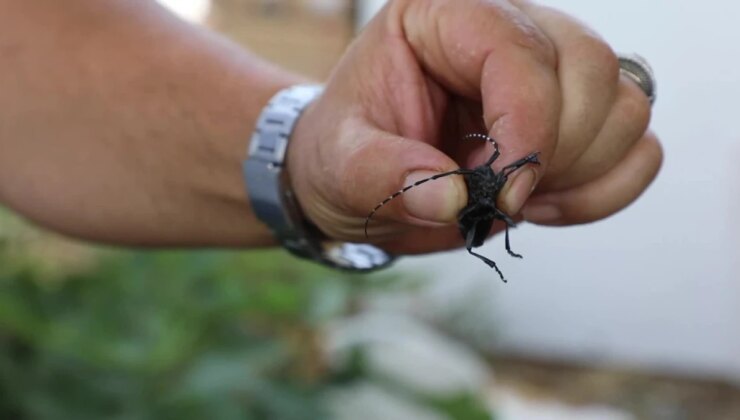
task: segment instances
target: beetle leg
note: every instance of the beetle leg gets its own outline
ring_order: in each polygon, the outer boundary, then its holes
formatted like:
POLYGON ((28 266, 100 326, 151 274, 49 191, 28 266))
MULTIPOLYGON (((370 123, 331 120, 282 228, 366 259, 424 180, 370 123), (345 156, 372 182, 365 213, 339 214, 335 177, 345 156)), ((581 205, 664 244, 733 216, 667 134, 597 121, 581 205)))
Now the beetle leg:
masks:
POLYGON ((467 248, 468 252, 472 255, 478 258, 488 265, 490 267, 496 270, 501 279, 504 283, 508 282, 504 277, 501 271, 500 270, 497 266, 495 262, 473 251, 471 248, 467 248))
POLYGON ((521 259, 523 258, 523 256, 512 251, 511 249, 509 235, 509 225, 507 224, 505 228, 505 246, 506 250, 510 256, 521 259))
POLYGON ((502 171, 504 173, 504 177, 508 178, 509 175, 520 168, 530 163, 539 165, 540 163, 538 159, 539 152, 535 152, 530 154, 523 158, 518 160, 511 164, 503 168, 502 171))
POLYGON ((516 258, 523 258, 523 256, 514 252, 511 250, 509 233, 509 229, 516 227, 516 224, 512 218, 505 213, 497 209, 496 208, 495 217, 504 221, 505 225, 505 248, 509 255, 516 258))
POLYGON ((516 227, 516 222, 507 214, 497 209, 495 211, 495 217, 505 222, 507 226, 512 227, 516 227))

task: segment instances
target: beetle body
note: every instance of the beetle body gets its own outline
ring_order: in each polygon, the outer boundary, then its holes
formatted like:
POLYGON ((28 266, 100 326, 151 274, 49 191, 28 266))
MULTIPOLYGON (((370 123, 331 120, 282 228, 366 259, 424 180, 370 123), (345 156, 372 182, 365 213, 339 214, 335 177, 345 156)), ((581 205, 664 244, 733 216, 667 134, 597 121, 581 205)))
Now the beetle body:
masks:
POLYGON ((506 166, 499 172, 494 171, 491 165, 501 156, 498 146, 494 140, 488 136, 477 134, 465 135, 465 139, 475 138, 486 140, 494 146, 494 152, 487 162, 473 169, 462 169, 440 174, 418 181, 412 185, 407 186, 391 195, 375 207, 367 217, 365 221, 365 232, 366 238, 369 221, 378 210, 389 202, 407 191, 424 183, 452 175, 462 175, 466 184, 468 193, 468 200, 466 206, 458 213, 458 224, 459 230, 465 242, 465 247, 470 254, 480 259, 490 267, 496 270, 502 280, 506 280, 494 261, 474 252, 473 249, 483 245, 490 232, 495 220, 502 220, 505 224, 505 246, 508 254, 519 259, 523 257, 511 250, 509 238, 509 228, 515 226, 515 222, 496 205, 499 195, 511 174, 520 168, 528 164, 539 164, 538 153, 532 153, 506 166))
POLYGON ((497 211, 496 203, 500 192, 507 180, 502 171, 496 174, 490 166, 483 165, 477 168, 473 169, 473 173, 463 175, 467 187, 468 195, 467 205, 461 210, 458 216, 458 224, 461 235, 466 240, 472 230, 473 234, 470 244, 472 248, 482 246, 491 228, 497 211))

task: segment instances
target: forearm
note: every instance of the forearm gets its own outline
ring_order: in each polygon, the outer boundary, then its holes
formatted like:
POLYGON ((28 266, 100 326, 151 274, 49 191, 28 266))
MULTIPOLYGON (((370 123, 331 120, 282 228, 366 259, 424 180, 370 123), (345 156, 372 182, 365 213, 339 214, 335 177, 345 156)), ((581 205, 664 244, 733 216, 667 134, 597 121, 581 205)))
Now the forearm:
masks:
POLYGON ((217 36, 174 19, 151 0, 92 0, 23 2, 0 0, 0 66, 0 202, 42 225, 70 235, 104 242, 140 245, 259 245, 271 243, 271 234, 252 214, 243 185, 240 166, 255 122, 263 106, 278 89, 301 80, 266 64, 217 36))

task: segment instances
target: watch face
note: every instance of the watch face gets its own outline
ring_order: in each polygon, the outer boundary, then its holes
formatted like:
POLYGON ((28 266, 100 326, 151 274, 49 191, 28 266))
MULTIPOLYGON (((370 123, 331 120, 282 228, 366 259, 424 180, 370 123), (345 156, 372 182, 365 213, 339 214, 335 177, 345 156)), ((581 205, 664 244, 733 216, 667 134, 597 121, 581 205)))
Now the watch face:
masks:
POLYGON ((343 269, 362 271, 368 271, 383 268, 393 262, 395 258, 384 251, 372 245, 366 244, 344 243, 335 243, 325 243, 324 252, 324 257, 332 264, 343 269))

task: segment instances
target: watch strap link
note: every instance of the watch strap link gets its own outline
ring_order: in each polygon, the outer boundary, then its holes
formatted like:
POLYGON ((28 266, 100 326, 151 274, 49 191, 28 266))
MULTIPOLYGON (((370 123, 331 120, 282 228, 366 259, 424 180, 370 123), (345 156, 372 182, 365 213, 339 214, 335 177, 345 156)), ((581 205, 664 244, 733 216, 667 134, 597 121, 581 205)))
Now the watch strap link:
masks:
POLYGON ((279 240, 293 250, 292 243, 297 241, 296 232, 301 226, 295 222, 300 219, 300 214, 292 214, 297 207, 289 189, 282 186, 288 185, 287 173, 283 168, 289 139, 298 120, 303 111, 322 91, 321 85, 297 85, 279 92, 270 101, 261 114, 250 142, 249 157, 244 163, 243 167, 245 179, 249 181, 249 193, 253 209, 258 218, 267 224, 274 232, 279 240))

